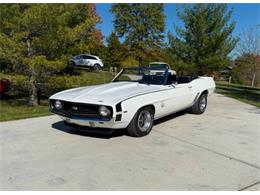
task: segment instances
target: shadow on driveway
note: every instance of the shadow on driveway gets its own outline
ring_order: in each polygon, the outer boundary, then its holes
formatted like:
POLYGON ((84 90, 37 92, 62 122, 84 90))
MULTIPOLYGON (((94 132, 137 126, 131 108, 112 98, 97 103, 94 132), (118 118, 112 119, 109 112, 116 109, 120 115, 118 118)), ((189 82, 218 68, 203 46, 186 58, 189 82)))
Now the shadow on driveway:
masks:
POLYGON ((155 122, 154 120, 154 125, 158 125, 160 124, 168 121, 179 117, 184 115, 188 113, 187 110, 182 110, 184 111, 180 111, 178 112, 164 117, 156 120, 155 122))
POLYGON ((115 130, 111 129, 95 128, 90 128, 92 127, 74 125, 70 126, 65 125, 63 121, 60 121, 52 124, 52 128, 67 133, 82 136, 91 137, 95 138, 108 139, 121 136, 127 135, 126 131, 123 129, 119 129, 115 130))
MULTIPOLYGON (((73 124, 69 126, 65 125, 63 121, 60 121, 52 124, 52 128, 56 129, 57 130, 71 134, 82 136, 91 137, 95 138, 108 139, 123 136, 129 136, 126 130, 127 129, 112 129, 96 128, 92 128, 92 127, 75 125, 73 124)), ((188 112, 186 111, 181 111, 176 113, 175 113, 165 117, 159 119, 154 122, 154 125, 158 125, 160 124, 176 118, 180 116, 184 115, 188 112)))

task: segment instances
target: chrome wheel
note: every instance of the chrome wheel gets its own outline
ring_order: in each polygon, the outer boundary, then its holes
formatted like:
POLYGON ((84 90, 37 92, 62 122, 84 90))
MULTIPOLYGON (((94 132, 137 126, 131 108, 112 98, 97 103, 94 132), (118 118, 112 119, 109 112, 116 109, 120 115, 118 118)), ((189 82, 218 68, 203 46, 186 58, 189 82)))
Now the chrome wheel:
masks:
POLYGON ((139 114, 137 123, 138 127, 141 130, 139 131, 145 132, 151 127, 152 123, 152 116, 150 112, 146 110, 142 110, 139 114))
POLYGON ((207 96, 203 95, 200 100, 199 105, 200 110, 202 111, 206 108, 207 102, 206 97, 207 96))

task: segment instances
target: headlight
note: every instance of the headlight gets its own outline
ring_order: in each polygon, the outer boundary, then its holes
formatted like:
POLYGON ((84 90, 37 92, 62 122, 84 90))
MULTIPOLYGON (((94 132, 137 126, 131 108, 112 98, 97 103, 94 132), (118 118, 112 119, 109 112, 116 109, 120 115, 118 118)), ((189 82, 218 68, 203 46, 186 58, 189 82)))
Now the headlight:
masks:
POLYGON ((57 100, 54 102, 54 106, 57 110, 61 110, 63 107, 63 105, 61 101, 57 100))
POLYGON ((100 106, 99 109, 99 114, 104 117, 106 117, 110 115, 111 114, 110 110, 106 107, 104 106, 100 106))
POLYGON ((50 101, 49 106, 52 111, 54 108, 53 102, 52 104, 50 101))

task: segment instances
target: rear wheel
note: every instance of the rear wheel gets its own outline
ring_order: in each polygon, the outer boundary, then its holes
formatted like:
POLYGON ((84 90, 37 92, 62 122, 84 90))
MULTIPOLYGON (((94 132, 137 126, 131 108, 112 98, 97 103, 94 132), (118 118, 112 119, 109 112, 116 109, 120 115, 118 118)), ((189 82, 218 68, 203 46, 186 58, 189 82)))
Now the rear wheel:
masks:
POLYGON ((73 61, 69 62, 69 63, 67 67, 67 71, 69 74, 73 74, 74 72, 75 63, 73 61))
POLYGON ((205 109, 206 111, 207 103, 207 93, 205 92, 203 92, 195 103, 191 108, 191 112, 195 114, 200 114, 204 113, 205 109))
POLYGON ((127 128, 129 135, 136 137, 141 137, 149 134, 152 129, 154 120, 154 110, 150 107, 144 107, 137 112, 131 122, 127 128))

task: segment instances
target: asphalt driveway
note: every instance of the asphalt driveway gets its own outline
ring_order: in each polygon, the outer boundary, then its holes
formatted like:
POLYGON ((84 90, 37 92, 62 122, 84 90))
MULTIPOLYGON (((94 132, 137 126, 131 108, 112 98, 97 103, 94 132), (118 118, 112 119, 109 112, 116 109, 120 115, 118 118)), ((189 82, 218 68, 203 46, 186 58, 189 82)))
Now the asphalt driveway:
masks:
POLYGON ((202 115, 194 115, 183 112, 175 114, 157 121, 150 135, 142 138, 133 138, 125 135, 123 131, 117 131, 111 135, 97 134, 86 132, 79 132, 64 126, 58 117, 52 116, 6 122, 0 123, 0 190, 260 190, 260 109, 215 93, 210 99, 207 111, 202 115))

